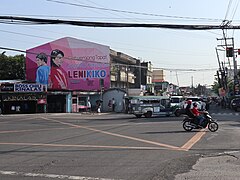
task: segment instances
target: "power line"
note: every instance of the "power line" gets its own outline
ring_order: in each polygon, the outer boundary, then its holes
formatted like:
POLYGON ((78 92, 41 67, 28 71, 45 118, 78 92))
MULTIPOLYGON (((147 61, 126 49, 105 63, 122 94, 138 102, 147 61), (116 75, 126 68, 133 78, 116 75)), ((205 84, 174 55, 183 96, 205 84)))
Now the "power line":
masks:
MULTIPOLYGON (((167 53, 171 52, 171 55, 187 55, 191 56, 192 55, 196 56, 196 54, 186 53, 180 52, 176 52, 176 50, 173 52, 170 50, 159 49, 154 47, 154 48, 151 47, 148 51, 148 52, 159 53, 159 51, 163 51, 167 53)), ((13 34, 25 36, 30 37, 45 39, 50 40, 54 40, 56 39, 40 36, 38 36, 30 34, 22 33, 11 31, 1 30, 0 28, 0 32, 8 33, 13 34)), ((116 47, 113 49, 131 50, 130 51, 142 52, 146 50, 146 48, 150 48, 149 47, 141 46, 138 45, 139 48, 137 49, 132 49, 128 48, 116 47), (140 48, 145 48, 143 49, 139 49, 140 48)), ((138 47, 134 44, 129 44, 118 42, 117 42, 118 44, 122 44, 133 47, 134 46, 135 48, 138 47)), ((200 53, 202 54, 198 54, 197 56, 209 56, 206 54, 200 53)), ((47 30, 44 30, 44 31, 56 34, 56 32, 47 30)), ((27 27, 25 28, 35 29, 37 28, 27 27)), ((58 33, 61 34, 65 34, 63 33, 58 33)), ((19 40, 17 41, 22 41, 20 40, 19 40)), ((37 30, 39 30, 38 28, 37 30)))
POLYGON ((3 30, 0 30, 0 32, 10 33, 13 34, 26 36, 31 37, 39 38, 44 39, 51 40, 53 39, 45 37, 33 35, 22 33, 15 32, 3 30))
MULTIPOLYGON (((129 16, 129 15, 122 14, 124 15, 120 14, 117 14, 114 12, 115 13, 111 12, 106 12, 105 15, 106 13, 116 16, 121 17, 122 20, 123 18, 125 22, 126 20, 130 19, 129 16)), ((102 5, 96 4, 96 3, 89 0, 85 0, 95 5, 100 6, 102 5)), ((132 17, 131 19, 134 19, 134 21, 137 21, 137 19, 132 17)), ((75 1, 80 2, 79 0, 75 0, 75 1)), ((99 13, 104 14, 102 12, 99 13)))
MULTIPOLYGON (((173 19, 169 17, 164 18, 166 19, 160 18, 139 18, 127 16, 125 17, 117 16, 119 17, 112 17, 106 16, 108 17, 92 16, 73 16, 53 15, 35 14, 2 14, 2 16, 13 16, 30 17, 37 17, 54 18, 63 18, 75 20, 84 19, 94 19, 111 20, 132 20, 136 21, 137 18, 137 20, 148 21, 161 21, 159 20, 165 21, 169 21, 173 19)), ((195 19, 176 19, 173 21, 181 21, 181 22, 185 21, 187 22, 195 20, 200 21, 201 19, 197 19, 197 18, 195 19)), ((212 22, 216 21, 218 23, 223 21, 219 19, 212 19, 211 23, 212 22)), ((234 22, 239 22, 240 20, 234 20, 234 22)), ((207 19, 202 19, 204 21, 207 19)))
POLYGON ((212 68, 198 69, 191 69, 193 68, 186 69, 188 68, 183 69, 179 69, 175 68, 177 69, 171 68, 152 68, 155 70, 160 70, 175 71, 180 71, 193 72, 208 71, 214 71, 218 69, 216 68, 212 68))
POLYGON ((232 2, 232 0, 230 0, 228 4, 227 10, 225 16, 225 20, 226 20, 231 6, 232 2))
MULTIPOLYGON (((152 69, 158 70, 175 71, 182 71, 193 72, 204 71, 208 71, 217 70, 217 68, 212 68, 206 69, 208 68, 202 69, 186 69, 188 68, 182 69, 167 68, 163 68, 157 67, 152 69)), ((39 54, 39 53, 27 51, 22 50, 13 48, 4 47, 0 47, 0 49, 10 51, 20 52, 25 54, 29 53, 27 54, 32 54, 36 55, 39 54)), ((148 68, 146 67, 135 65, 125 64, 117 63, 111 63, 111 65, 119 65, 131 67, 133 67, 148 68)), ((65 59, 72 60, 78 60, 80 59, 77 57, 65 57, 65 59)), ((110 64, 108 63, 92 61, 88 61, 88 62, 104 64, 110 64)), ((51 55, 47 55, 50 57, 51 57, 51 55)), ((84 60, 79 60, 81 61, 82 61, 84 60)))
POLYGON ((87 8, 97 9, 99 10, 110 11, 122 13, 134 14, 139 15, 150 16, 161 17, 165 17, 179 19, 185 19, 202 20, 211 20, 211 21, 213 20, 222 21, 222 19, 218 19, 204 18, 187 17, 179 16, 175 16, 163 15, 148 13, 137 12, 121 10, 106 8, 91 6, 79 4, 71 3, 62 1, 54 0, 47 0, 47 1, 63 4, 69 5, 82 7, 87 8))
POLYGON ((124 27, 133 27, 154 28, 160 28, 171 29, 192 30, 206 30, 227 29, 240 29, 240 26, 234 26, 230 24, 212 25, 190 25, 170 24, 155 24, 129 23, 119 23, 99 22, 90 22, 78 21, 64 20, 44 19, 36 18, 22 17, 4 16, 0 16, 0 19, 5 20, 9 20, 9 22, 13 22, 14 23, 19 22, 21 23, 26 22, 30 22, 33 24, 45 25, 54 24, 61 24, 78 26, 93 27, 113 27, 117 28, 124 27))

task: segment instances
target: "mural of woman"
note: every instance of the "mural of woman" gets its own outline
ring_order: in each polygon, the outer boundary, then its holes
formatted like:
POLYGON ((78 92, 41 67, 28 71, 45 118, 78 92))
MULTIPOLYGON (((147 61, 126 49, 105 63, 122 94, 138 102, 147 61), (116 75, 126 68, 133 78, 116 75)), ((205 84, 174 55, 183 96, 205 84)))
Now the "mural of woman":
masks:
POLYGON ((67 83, 68 85, 67 78, 67 74, 61 66, 63 62, 64 53, 60 50, 56 49, 51 52, 51 62, 50 60, 51 65, 50 82, 49 88, 54 89, 67 89, 67 83))

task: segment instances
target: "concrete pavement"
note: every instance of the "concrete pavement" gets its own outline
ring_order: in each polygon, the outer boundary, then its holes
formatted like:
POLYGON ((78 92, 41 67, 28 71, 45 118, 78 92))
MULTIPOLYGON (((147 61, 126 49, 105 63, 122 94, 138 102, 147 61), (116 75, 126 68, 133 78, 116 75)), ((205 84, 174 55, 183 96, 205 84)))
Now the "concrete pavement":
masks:
POLYGON ((182 174, 176 176, 175 180, 217 180, 239 180, 240 178, 240 160, 239 162, 240 155, 240 151, 230 151, 228 152, 224 152, 224 153, 207 156, 200 158, 197 162, 192 168, 193 169, 189 172, 182 174))
MULTIPOLYGON (((239 151, 226 151, 222 153, 219 153, 207 155, 203 155, 196 163, 189 172, 177 175, 174 180, 229 180, 239 180, 240 178, 240 148, 239 151)), ((237 115, 238 117, 240 114, 240 112, 236 112, 233 110, 229 109, 225 109, 218 106, 211 106, 209 111, 213 116, 214 114, 231 115, 229 117, 237 115)))

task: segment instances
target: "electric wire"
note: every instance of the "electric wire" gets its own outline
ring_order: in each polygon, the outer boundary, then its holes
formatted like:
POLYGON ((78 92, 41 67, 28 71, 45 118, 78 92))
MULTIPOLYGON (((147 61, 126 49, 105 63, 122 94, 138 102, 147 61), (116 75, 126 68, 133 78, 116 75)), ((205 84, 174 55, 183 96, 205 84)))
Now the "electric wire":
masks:
POLYGON ((232 3, 232 0, 229 0, 228 6, 227 9, 224 20, 226 20, 229 13, 230 8, 232 3))
POLYGON ((148 23, 150 24, 142 23, 119 23, 101 22, 77 21, 53 19, 48 19, 34 18, 26 17, 0 16, 1 21, 2 20, 9 20, 9 22, 32 22, 33 24, 46 25, 61 24, 78 26, 93 27, 110 27, 119 28, 128 27, 128 28, 132 27, 153 28, 173 29, 188 30, 207 30, 226 29, 240 29, 240 25, 236 26, 231 25, 227 24, 215 25, 196 25, 168 24, 154 24, 148 23))
POLYGON ((106 8, 97 7, 93 6, 89 6, 80 4, 65 2, 66 1, 50 0, 46 0, 46 1, 58 3, 63 4, 69 5, 82 7, 87 8, 102 10, 107 11, 111 11, 115 12, 124 13, 140 15, 148 16, 163 17, 173 18, 180 19, 187 19, 204 20, 208 20, 212 21, 213 20, 222 21, 222 19, 206 18, 199 18, 183 16, 174 16, 164 15, 148 13, 139 12, 129 11, 121 10, 106 8))
MULTIPOLYGON (((107 12, 105 13, 104 14, 106 14, 106 13, 109 14, 119 17, 125 21, 129 20, 129 18, 130 20, 129 15, 121 14, 117 13, 117 14, 114 12, 115 13, 111 12, 106 11, 107 12)), ((85 0, 88 2, 90 2, 90 3, 95 5, 100 6, 103 8, 106 8, 104 7, 103 6, 89 0, 85 0)), ((136 22, 139 20, 137 19, 132 17, 131 19, 135 21, 136 22)), ((74 1, 79 2, 81 3, 82 2, 78 0, 74 0, 74 1)), ((105 12, 105 11, 100 11, 101 14, 103 14, 103 13, 101 12, 105 12)), ((99 11, 95 11, 98 12, 99 12, 99 11)))
MULTIPOLYGON (((190 69, 184 68, 185 69, 173 68, 163 68, 157 67, 152 69, 156 70, 160 70, 175 71, 184 71, 189 72, 208 71, 212 71, 218 69, 216 68, 208 68, 200 69, 196 69, 188 68, 190 69)), ((26 51, 18 49, 13 48, 3 47, 0 46, 0 49, 10 51, 20 52, 26 54, 31 54, 38 55, 39 53, 34 52, 27 50, 29 51, 26 51)), ((129 67, 135 67, 146 68, 148 67, 143 67, 143 66, 127 64, 115 63, 112 62, 111 65, 119 65, 129 67)), ((64 57, 65 59, 70 60, 75 60, 82 61, 84 60, 79 60, 79 57, 64 57)), ((88 61, 88 62, 93 63, 105 64, 109 65, 109 63, 105 62, 92 61, 88 61)), ((46 55, 50 57, 52 56, 50 55, 46 55)))

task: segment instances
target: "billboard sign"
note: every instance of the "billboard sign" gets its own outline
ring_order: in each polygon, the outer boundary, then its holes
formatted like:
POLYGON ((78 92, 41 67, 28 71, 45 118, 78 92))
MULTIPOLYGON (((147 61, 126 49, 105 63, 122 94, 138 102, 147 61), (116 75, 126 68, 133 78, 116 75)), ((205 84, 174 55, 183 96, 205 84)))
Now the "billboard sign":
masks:
POLYGON ((110 86, 110 51, 108 46, 98 44, 76 39, 72 38, 63 38, 28 50, 27 49, 26 64, 26 76, 27 80, 33 81, 37 83, 47 85, 48 89, 63 90, 71 90, 94 91, 101 89, 101 83, 103 80, 103 87, 107 90, 110 86))

